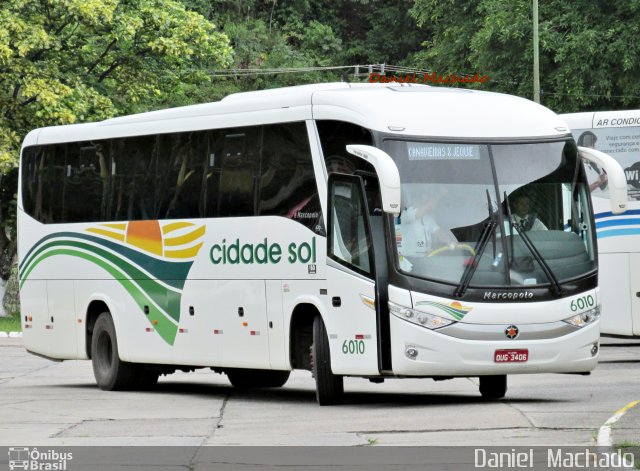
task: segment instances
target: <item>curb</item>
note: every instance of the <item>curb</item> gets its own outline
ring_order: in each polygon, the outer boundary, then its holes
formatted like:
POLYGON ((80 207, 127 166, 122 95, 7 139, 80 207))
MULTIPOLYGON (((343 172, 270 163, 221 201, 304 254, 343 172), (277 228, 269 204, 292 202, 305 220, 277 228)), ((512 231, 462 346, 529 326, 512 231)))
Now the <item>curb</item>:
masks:
POLYGON ((8 332, 0 331, 0 338, 21 338, 23 334, 21 333, 23 332, 8 332))
POLYGON ((629 411, 639 404, 640 404, 640 400, 636 400, 631 402, 625 406, 620 409, 601 426, 598 432, 597 439, 597 446, 602 447, 611 447, 613 441, 611 436, 612 428, 616 422, 617 422, 629 411))

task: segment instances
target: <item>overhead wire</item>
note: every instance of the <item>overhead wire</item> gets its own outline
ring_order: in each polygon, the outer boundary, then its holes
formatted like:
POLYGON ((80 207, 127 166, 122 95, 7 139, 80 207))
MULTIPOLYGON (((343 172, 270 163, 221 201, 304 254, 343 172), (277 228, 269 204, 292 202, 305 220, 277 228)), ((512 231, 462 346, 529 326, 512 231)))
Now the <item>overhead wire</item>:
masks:
MULTIPOLYGON (((381 75, 389 72, 394 73, 429 75, 438 72, 431 69, 424 69, 416 67, 380 63, 378 64, 366 64, 323 66, 292 67, 270 68, 242 68, 211 70, 208 71, 212 78, 217 78, 249 76, 292 74, 335 71, 352 69, 354 71, 351 75, 355 77, 362 78, 369 77, 371 73, 380 73, 381 75)), ((640 96, 628 95, 580 94, 581 96, 614 99, 640 99, 640 96)), ((502 84, 518 85, 522 82, 512 81, 497 80, 490 79, 491 83, 502 84)), ((569 93, 549 92, 541 90, 541 94, 545 95, 562 96, 573 96, 569 93)), ((476 73, 463 72, 465 73, 454 73, 460 77, 473 77, 476 73)), ((441 75, 453 75, 453 73, 441 75)))

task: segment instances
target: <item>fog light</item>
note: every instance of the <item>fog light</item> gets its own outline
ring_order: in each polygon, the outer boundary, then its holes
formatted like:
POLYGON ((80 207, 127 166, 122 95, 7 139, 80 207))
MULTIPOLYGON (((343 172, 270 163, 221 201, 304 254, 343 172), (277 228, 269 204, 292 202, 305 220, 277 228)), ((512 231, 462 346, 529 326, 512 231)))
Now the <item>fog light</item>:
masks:
POLYGON ((415 359, 417 357, 418 353, 417 349, 413 347, 408 347, 405 352, 406 356, 411 359, 415 359))
POLYGON ((599 349, 598 343, 597 342, 593 344, 591 351, 592 356, 594 356, 598 353, 599 349))

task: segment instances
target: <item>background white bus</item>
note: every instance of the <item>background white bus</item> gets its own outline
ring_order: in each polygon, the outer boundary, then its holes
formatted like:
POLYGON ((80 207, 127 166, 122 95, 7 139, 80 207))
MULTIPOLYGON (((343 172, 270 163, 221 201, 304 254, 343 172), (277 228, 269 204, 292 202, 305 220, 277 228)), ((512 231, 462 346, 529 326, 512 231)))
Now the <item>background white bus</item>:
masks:
POLYGON ((622 111, 592 112, 567 114, 561 116, 571 128, 578 145, 594 148, 610 155, 618 162, 624 171, 627 180, 629 200, 628 209, 624 214, 616 215, 611 213, 609 206, 609 185, 605 175, 598 166, 587 165, 587 174, 592 190, 600 264, 600 281, 603 315, 600 328, 604 334, 627 336, 640 336, 640 111, 636 110, 622 111))
MULTIPOLYGON (((508 374, 550 372, 587 374, 597 364, 599 331, 596 243, 589 191, 577 148, 564 123, 551 111, 522 98, 474 91, 416 86, 332 83, 231 95, 220 102, 128 116, 97 123, 38 129, 27 135, 22 149, 18 222, 23 338, 28 351, 54 359, 92 359, 97 385, 106 390, 152 387, 159 375, 206 366, 227 374, 232 384, 241 387, 283 386, 292 369, 313 370, 319 404, 335 404, 343 398, 343 376, 364 377, 376 382, 395 377, 480 377, 480 391, 485 398, 504 397, 508 374), (545 230, 527 230, 516 216, 521 196, 528 198, 545 230)), ((585 157, 607 165, 595 151, 585 157)), ((625 202, 614 196, 616 211, 622 210, 625 202)))

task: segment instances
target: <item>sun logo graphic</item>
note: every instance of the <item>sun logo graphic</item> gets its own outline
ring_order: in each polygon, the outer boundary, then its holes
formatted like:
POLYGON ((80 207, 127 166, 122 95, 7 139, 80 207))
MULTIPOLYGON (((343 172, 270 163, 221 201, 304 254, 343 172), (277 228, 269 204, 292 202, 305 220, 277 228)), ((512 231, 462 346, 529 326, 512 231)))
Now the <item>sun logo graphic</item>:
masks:
POLYGON ((454 301, 449 304, 439 302, 427 301, 421 301, 416 303, 416 307, 419 306, 429 306, 434 307, 448 314, 456 320, 458 321, 463 319, 466 314, 473 310, 473 307, 463 306, 459 301, 454 301))
POLYGON ((19 266, 21 285, 25 282, 35 267, 51 256, 64 255, 81 258, 101 268, 122 285, 135 302, 161 338, 170 345, 174 343, 180 318, 180 304, 183 288, 194 259, 203 245, 202 239, 205 233, 205 226, 186 222, 171 222, 161 225, 157 220, 102 224, 86 229, 86 233, 76 232, 60 232, 51 234, 43 238, 31 248, 19 266))
POLYGON ((184 259, 195 258, 203 244, 200 240, 205 232, 205 226, 197 226, 193 223, 183 222, 177 222, 169 223, 161 227, 158 221, 151 220, 149 221, 133 221, 125 223, 102 224, 97 227, 88 228, 87 232, 98 234, 137 248, 154 255, 172 259, 184 259))

